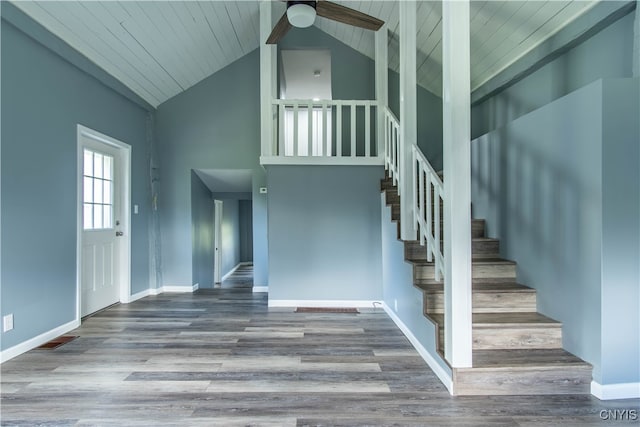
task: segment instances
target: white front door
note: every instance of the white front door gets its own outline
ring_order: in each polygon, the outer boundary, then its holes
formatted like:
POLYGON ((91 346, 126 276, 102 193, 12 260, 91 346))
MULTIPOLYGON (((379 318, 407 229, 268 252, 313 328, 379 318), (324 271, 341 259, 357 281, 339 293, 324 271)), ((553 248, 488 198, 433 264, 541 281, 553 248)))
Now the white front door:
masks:
POLYGON ((82 158, 81 176, 82 184, 82 198, 81 275, 80 316, 85 316, 120 301, 120 290, 121 246, 118 241, 123 235, 121 218, 122 214, 122 202, 121 158, 119 149, 82 134, 81 138, 82 158))

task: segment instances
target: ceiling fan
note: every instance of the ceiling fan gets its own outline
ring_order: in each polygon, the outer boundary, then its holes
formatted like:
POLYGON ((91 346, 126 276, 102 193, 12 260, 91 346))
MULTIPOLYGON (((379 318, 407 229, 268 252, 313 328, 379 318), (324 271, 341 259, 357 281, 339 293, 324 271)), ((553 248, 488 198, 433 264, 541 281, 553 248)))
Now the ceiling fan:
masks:
POLYGON ((321 0, 319 1, 287 1, 287 9, 273 29, 266 42, 268 44, 274 44, 281 40, 292 27, 305 28, 310 26, 314 23, 316 15, 332 20, 346 24, 370 30, 376 31, 385 23, 374 17, 350 8, 329 1, 321 0))

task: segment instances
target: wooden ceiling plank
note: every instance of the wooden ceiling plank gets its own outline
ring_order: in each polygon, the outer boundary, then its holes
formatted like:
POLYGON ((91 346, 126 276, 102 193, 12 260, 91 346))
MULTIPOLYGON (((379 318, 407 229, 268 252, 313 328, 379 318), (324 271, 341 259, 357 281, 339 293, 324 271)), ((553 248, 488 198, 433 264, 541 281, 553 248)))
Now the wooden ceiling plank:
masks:
POLYGON ((167 26, 165 30, 173 33, 174 43, 190 60, 182 66, 188 66, 192 63, 191 69, 196 80, 194 84, 211 74, 211 69, 203 55, 196 49, 188 32, 180 22, 172 5, 173 2, 155 2, 150 4, 149 8, 155 9, 159 11, 159 15, 163 18, 167 26))
POLYGON ((89 42, 76 34, 70 28, 37 2, 17 2, 16 6, 39 23, 49 31, 59 37, 83 55, 120 81, 128 87, 135 93, 154 106, 158 104, 159 100, 142 85, 134 79, 128 78, 128 73, 121 69, 120 65, 115 63, 94 47, 89 42))
POLYGON ((162 94, 161 99, 170 97, 181 91, 180 87, 165 69, 161 67, 141 44, 115 20, 105 7, 103 2, 79 2, 79 7, 74 7, 78 14, 79 21, 86 25, 89 31, 94 31, 104 38, 110 38, 115 53, 120 55, 133 67, 162 94))
POLYGON ((242 49, 242 53, 245 54, 249 52, 258 46, 252 47, 252 41, 249 34, 250 26, 243 19, 240 14, 235 2, 224 1, 226 2, 222 2, 226 11, 232 30, 242 49))
POLYGON ((572 1, 566 3, 559 10, 556 4, 556 11, 554 15, 549 17, 535 32, 538 37, 530 37, 527 42, 522 43, 520 46, 522 50, 516 53, 514 51, 510 56, 501 58, 501 60, 490 66, 484 74, 487 76, 485 80, 477 83, 477 87, 496 75, 533 49, 551 37, 564 26, 571 22, 591 7, 593 3, 572 1))
POLYGON ((119 6, 129 15, 129 18, 121 23, 150 53, 158 63, 160 63, 180 86, 183 91, 192 85, 195 79, 191 72, 180 64, 187 60, 182 51, 179 51, 174 45, 171 39, 167 39, 166 34, 158 29, 158 27, 154 22, 156 16, 149 16, 146 11, 141 8, 138 2, 128 2, 125 1, 113 3, 114 7, 119 6))
POLYGON ((207 2, 214 13, 213 20, 217 20, 217 24, 220 28, 231 49, 234 54, 234 61, 244 55, 244 51, 238 37, 233 29, 228 13, 223 2, 207 2))
POLYGON ((487 52, 486 56, 479 61, 474 69, 474 74, 476 79, 483 80, 487 78, 487 71, 492 65, 496 64, 505 63, 504 58, 512 52, 516 51, 520 48, 520 44, 529 32, 530 29, 539 27, 538 21, 541 15, 540 11, 550 3, 561 3, 556 1, 546 2, 530 1, 532 2, 526 2, 512 20, 505 23, 512 29, 509 33, 509 37, 505 38, 492 49, 487 52))
POLYGON ((502 42, 508 42, 510 28, 508 22, 512 21, 520 9, 524 6, 525 2, 521 1, 516 2, 504 2, 506 3, 502 10, 503 14, 502 18, 492 33, 480 40, 472 47, 471 56, 471 63, 472 69, 476 68, 481 60, 490 52, 492 46, 502 42))
POLYGON ((208 33, 208 28, 202 17, 197 15, 192 15, 190 7, 192 2, 169 2, 181 26, 191 41, 192 47, 199 57, 205 62, 206 70, 209 74, 216 70, 220 69, 223 65, 220 59, 220 52, 214 52, 211 45, 202 35, 208 33))
POLYGON ((220 21, 220 17, 212 2, 198 2, 209 24, 211 30, 220 42, 227 58, 227 63, 231 63, 236 60, 241 56, 241 48, 236 39, 235 36, 231 37, 227 29, 222 24, 220 21))
POLYGON ((252 39, 258 40, 258 47, 259 45, 259 2, 255 1, 240 1, 235 3, 236 4, 243 19, 244 20, 251 23, 251 29, 252 39))

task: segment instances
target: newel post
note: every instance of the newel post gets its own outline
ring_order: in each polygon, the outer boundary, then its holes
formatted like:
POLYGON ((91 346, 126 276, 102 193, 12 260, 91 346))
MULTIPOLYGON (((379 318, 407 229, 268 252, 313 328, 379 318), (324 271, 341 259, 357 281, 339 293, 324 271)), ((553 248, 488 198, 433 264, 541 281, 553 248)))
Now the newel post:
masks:
POLYGON ((413 188, 412 147, 417 141, 417 123, 416 66, 416 1, 399 1, 399 28, 400 48, 399 52, 400 70, 400 133, 400 146, 401 156, 400 161, 401 193, 401 239, 406 240, 416 240, 416 232, 413 225, 413 188))
POLYGON ((273 26, 272 11, 272 2, 269 0, 263 0, 260 4, 260 89, 261 123, 261 156, 276 156, 274 136, 275 129, 274 122, 274 112, 272 106, 272 100, 276 98, 277 78, 276 66, 277 62, 276 54, 277 50, 276 45, 267 45, 265 42, 270 34, 273 26))
POLYGON ((470 43, 469 0, 448 1, 443 2, 442 27, 443 55, 443 136, 444 196, 444 247, 445 269, 445 357, 454 368, 472 366, 472 296, 471 247, 471 204, 470 181, 471 174, 470 151, 470 43))

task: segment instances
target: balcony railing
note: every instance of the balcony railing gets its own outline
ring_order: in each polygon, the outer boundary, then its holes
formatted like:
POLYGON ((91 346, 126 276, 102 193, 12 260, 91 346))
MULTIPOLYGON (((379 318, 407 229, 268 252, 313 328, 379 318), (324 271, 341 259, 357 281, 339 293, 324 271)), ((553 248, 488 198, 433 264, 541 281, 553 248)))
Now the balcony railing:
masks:
POLYGON ((320 160, 326 163, 345 163, 363 161, 368 161, 372 164, 382 164, 383 147, 378 148, 377 127, 377 101, 363 100, 295 100, 273 99, 272 104, 272 111, 274 119, 272 145, 269 152, 263 158, 262 163, 304 163, 320 160))

